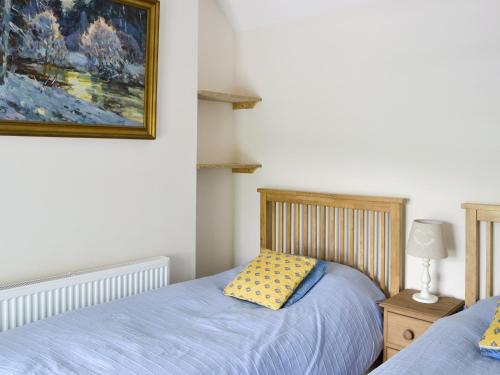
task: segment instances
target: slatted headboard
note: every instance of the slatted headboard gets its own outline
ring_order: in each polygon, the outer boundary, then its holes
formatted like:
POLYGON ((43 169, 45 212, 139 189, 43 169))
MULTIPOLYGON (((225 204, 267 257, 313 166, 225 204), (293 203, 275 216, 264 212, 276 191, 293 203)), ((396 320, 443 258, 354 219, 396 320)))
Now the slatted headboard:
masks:
POLYGON ((381 289, 391 296, 399 293, 403 282, 404 231, 406 199, 302 192, 282 190, 258 189, 260 196, 260 228, 261 248, 266 248, 287 253, 299 254, 349 265, 365 273, 380 285, 381 289))
POLYGON ((477 302, 480 298, 480 251, 481 247, 480 238, 480 225, 483 221, 486 226, 486 247, 485 298, 493 296, 494 268, 494 244, 493 239, 494 223, 500 223, 500 205, 481 204, 469 203, 463 203, 462 208, 466 210, 466 279, 465 302, 466 306, 470 306, 477 302))

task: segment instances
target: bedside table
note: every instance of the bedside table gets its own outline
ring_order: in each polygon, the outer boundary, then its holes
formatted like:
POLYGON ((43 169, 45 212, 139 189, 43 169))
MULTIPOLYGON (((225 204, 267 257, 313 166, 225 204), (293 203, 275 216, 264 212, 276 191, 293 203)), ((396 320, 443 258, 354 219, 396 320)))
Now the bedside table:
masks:
POLYGON ((384 351, 383 355, 384 361, 386 361, 413 342, 427 330, 434 322, 443 317, 451 315, 463 309, 464 301, 449 297, 439 297, 439 301, 434 304, 426 304, 417 302, 412 299, 412 294, 419 292, 415 290, 405 290, 381 303, 380 306, 384 308, 384 351))

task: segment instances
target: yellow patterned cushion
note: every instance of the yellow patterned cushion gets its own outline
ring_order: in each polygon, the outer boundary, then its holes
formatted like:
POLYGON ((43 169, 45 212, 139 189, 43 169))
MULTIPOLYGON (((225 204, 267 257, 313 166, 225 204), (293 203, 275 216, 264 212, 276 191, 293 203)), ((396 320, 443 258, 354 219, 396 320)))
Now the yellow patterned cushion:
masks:
POLYGON ((493 358, 500 359, 500 301, 499 299, 494 317, 490 325, 483 335, 482 339, 479 344, 482 354, 493 358))
POLYGON ((312 258, 287 254, 278 253, 268 250, 262 250, 259 256, 249 263, 241 273, 225 287, 224 292, 225 295, 259 304, 274 310, 279 310, 292 294, 305 277, 306 277, 316 264, 317 260, 312 258))

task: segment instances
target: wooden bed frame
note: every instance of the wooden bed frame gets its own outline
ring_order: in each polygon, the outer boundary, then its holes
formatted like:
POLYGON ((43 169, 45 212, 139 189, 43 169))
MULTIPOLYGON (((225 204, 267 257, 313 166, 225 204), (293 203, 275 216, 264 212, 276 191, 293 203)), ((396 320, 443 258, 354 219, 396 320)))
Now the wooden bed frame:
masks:
POLYGON ((493 231, 495 223, 500 223, 500 205, 463 203, 462 208, 466 210, 466 277, 465 302, 466 306, 470 306, 477 302, 480 298, 480 259, 481 255, 480 232, 480 222, 486 223, 486 258, 485 281, 486 285, 485 290, 485 298, 493 296, 494 268, 494 252, 493 231))
POLYGON ((303 192, 266 189, 258 189, 260 196, 260 243, 262 248, 288 253, 299 254, 349 265, 366 274, 379 285, 386 294, 392 296, 399 293, 403 285, 403 267, 406 199, 303 192))

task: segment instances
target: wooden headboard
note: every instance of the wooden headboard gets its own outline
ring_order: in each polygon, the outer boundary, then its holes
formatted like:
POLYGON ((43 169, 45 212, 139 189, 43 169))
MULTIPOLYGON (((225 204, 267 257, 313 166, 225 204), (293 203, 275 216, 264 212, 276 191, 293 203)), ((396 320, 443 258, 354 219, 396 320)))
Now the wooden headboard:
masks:
POLYGON ((485 280, 486 284, 485 293, 486 298, 493 296, 494 266, 494 251, 493 232, 495 223, 500 223, 500 205, 479 204, 471 203, 463 203, 462 208, 466 210, 466 279, 465 302, 466 306, 470 306, 477 302, 480 298, 480 251, 481 247, 480 240, 480 222, 486 223, 486 269, 485 280))
POLYGON ((406 199, 302 192, 282 190, 258 189, 260 196, 260 230, 261 248, 266 248, 287 253, 299 254, 349 265, 365 273, 373 280, 377 282, 385 293, 392 296, 400 292, 403 282, 403 273, 405 206, 406 199))

